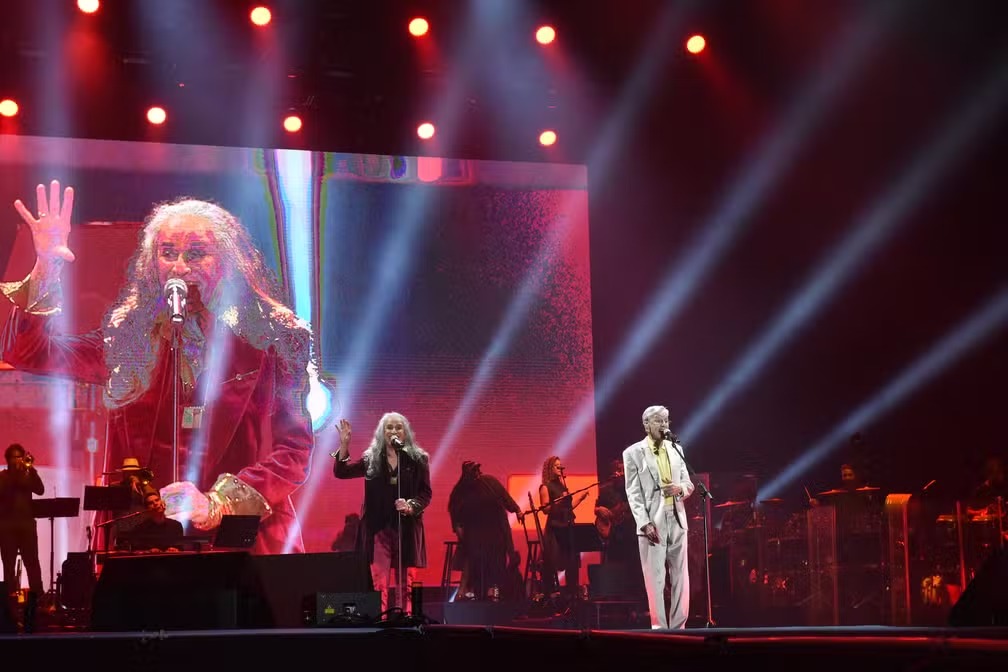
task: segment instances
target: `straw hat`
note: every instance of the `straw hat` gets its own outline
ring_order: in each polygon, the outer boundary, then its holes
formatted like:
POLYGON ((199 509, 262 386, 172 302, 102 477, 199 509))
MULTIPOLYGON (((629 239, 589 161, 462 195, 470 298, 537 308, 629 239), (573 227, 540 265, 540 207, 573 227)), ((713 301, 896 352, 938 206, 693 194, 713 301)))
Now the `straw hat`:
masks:
POLYGON ((136 457, 127 457, 123 459, 122 466, 119 468, 109 472, 103 472, 106 474, 122 473, 124 472, 139 471, 142 469, 139 461, 136 457))

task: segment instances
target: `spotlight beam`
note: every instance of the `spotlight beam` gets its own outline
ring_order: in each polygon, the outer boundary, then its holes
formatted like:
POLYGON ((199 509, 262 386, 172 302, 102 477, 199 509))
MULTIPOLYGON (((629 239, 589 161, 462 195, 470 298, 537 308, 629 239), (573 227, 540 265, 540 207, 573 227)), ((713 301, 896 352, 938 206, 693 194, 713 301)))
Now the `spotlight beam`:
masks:
POLYGON ((965 354, 1008 324, 1008 288, 1003 288, 984 306, 938 342, 923 356, 907 367, 875 395, 852 412, 811 446, 805 453, 760 490, 757 500, 773 497, 790 485, 804 472, 826 457, 834 448, 843 443, 850 434, 875 421, 935 378, 965 354))
POLYGON ((900 180, 881 198, 859 218, 853 231, 810 279, 803 283, 803 288, 786 306, 758 340, 739 357, 724 379, 689 417, 680 431, 693 442, 730 400, 750 385, 773 358, 813 317, 824 309, 846 282, 868 263, 872 254, 885 243, 912 210, 953 163, 961 151, 996 118, 1008 98, 1008 57, 998 70, 943 129, 932 136, 938 138, 914 157, 900 180))
POLYGON ((471 417, 473 410, 496 370, 498 363, 507 351, 539 296, 540 291, 553 268, 564 239, 571 229, 572 216, 561 216, 552 226, 547 238, 540 247, 539 253, 527 272, 520 288, 506 311, 501 324, 484 354, 458 408, 453 415, 438 447, 439 461, 430 465, 432 480, 441 466, 446 463, 445 458, 462 428, 471 417))
POLYGON ((591 149, 588 159, 590 184, 589 191, 595 185, 604 183, 617 152, 623 149, 623 143, 632 120, 638 115, 648 95, 654 90, 653 83, 657 77, 672 36, 686 20, 693 6, 689 3, 668 3, 650 33, 644 49, 638 58, 634 71, 621 90, 614 111, 610 114, 591 149))
MULTIPOLYGON (((391 297, 396 296, 412 271, 413 251, 417 240, 427 223, 427 212, 432 186, 417 186, 403 206, 397 229, 388 239, 379 254, 379 273, 364 304, 366 310, 351 338, 346 364, 338 373, 336 382, 338 398, 332 402, 339 407, 341 418, 353 418, 356 392, 370 369, 378 336, 392 308, 391 297)), ((432 117, 441 120, 443 146, 450 146, 450 138, 457 128, 463 96, 472 79, 473 67, 481 46, 473 31, 465 31, 463 41, 458 46, 456 56, 451 62, 463 64, 458 72, 449 73, 449 87, 446 93, 439 97, 439 106, 432 117)), ((329 469, 312 470, 311 476, 298 494, 301 521, 309 520, 321 478, 329 469)), ((338 438, 338 430, 316 434, 315 455, 328 456, 338 438)), ((477 8, 470 8, 469 23, 475 22, 477 8)))
POLYGON ((584 400, 568 426, 567 437, 579 437, 592 421, 597 408, 605 407, 632 369, 640 362, 659 336, 682 311, 690 298, 746 224, 751 213, 756 210, 796 156, 828 106, 863 64, 894 15, 892 8, 896 3, 875 5, 837 39, 804 92, 797 97, 784 118, 731 184, 724 197, 716 200, 725 205, 712 214, 698 238, 671 268, 618 350, 614 360, 599 377, 594 396, 584 400))
MULTIPOLYGON (((615 111, 609 115, 588 156, 589 176, 589 191, 596 185, 604 183, 614 158, 626 135, 631 122, 639 113, 658 73, 659 67, 672 35, 685 20, 693 5, 685 3, 679 5, 668 4, 652 30, 631 76, 624 85, 619 95, 615 111)), ((595 416, 594 394, 589 394, 576 408, 572 422, 564 425, 575 429, 568 435, 579 439, 583 431, 593 424, 595 416)), ((530 468, 530 473, 537 473, 541 468, 541 463, 530 468)), ((553 445, 566 446, 566 442, 555 440, 553 445)), ((561 448, 561 452, 565 455, 567 451, 561 448)))

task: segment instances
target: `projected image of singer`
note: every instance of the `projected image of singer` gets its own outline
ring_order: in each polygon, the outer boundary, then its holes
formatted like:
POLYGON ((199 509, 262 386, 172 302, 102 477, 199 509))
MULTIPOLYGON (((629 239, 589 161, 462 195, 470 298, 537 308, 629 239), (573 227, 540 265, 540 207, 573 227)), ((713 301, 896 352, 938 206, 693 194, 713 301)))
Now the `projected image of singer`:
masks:
POLYGON ((32 211, 18 199, 13 206, 32 232, 37 261, 27 279, 0 284, 0 290, 16 305, 0 339, 0 357, 19 370, 68 376, 104 386, 109 425, 104 471, 131 455, 170 484, 161 489, 170 518, 189 519, 197 530, 213 531, 225 514, 258 515, 263 519, 253 552, 275 553, 304 550, 290 495, 306 480, 314 439, 305 401, 313 364, 311 329, 282 303, 280 288, 241 222, 215 202, 185 198, 157 205, 145 220, 138 248, 129 264, 124 288, 96 331, 81 335, 61 334, 57 317, 64 303, 60 279, 62 267, 75 258, 68 246, 74 193, 55 182, 37 187, 37 209, 32 211))
POLYGON ((643 412, 642 419, 646 437, 624 449, 623 456, 626 489, 630 510, 638 530, 638 544, 652 628, 684 628, 689 612, 689 586, 687 544, 688 523, 683 500, 692 494, 694 487, 685 464, 677 451, 678 444, 669 430, 669 410, 663 406, 650 406, 643 412), (669 602, 665 603, 666 575, 670 590, 669 602))
MULTIPOLYGON (((375 591, 381 592, 382 612, 389 611, 388 590, 394 576, 403 571, 402 584, 408 587, 413 581, 415 568, 426 568, 426 547, 423 514, 432 497, 429 455, 417 442, 408 420, 400 413, 390 412, 382 415, 368 446, 358 460, 351 460, 349 447, 352 431, 350 423, 344 419, 339 422, 340 444, 333 470, 334 476, 340 479, 365 478, 363 502, 357 544, 369 561, 375 591)), ((407 602, 411 591, 405 590, 406 599, 396 607, 412 614, 407 602)), ((395 582, 399 591, 400 579, 396 577, 395 582)))

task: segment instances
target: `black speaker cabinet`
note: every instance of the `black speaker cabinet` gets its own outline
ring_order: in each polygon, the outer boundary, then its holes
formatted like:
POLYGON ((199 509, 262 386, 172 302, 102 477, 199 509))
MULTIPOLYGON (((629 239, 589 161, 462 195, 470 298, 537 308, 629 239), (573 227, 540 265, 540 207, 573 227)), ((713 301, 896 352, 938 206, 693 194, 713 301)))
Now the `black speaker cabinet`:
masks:
POLYGON ((316 624, 315 596, 319 593, 368 593, 374 589, 369 566, 363 554, 352 552, 325 552, 318 553, 262 555, 254 556, 252 560, 263 589, 275 626, 284 628, 307 627, 316 624))
POLYGON ((995 551, 984 563, 973 579, 967 586, 949 613, 949 625, 954 626, 979 627, 988 626, 1008 626, 1008 552, 995 551))
POLYGON ((632 601, 646 599, 646 595, 640 563, 615 563, 593 564, 588 565, 589 589, 589 598, 594 599, 621 600, 632 601))
POLYGON ((381 594, 377 591, 360 592, 318 593, 315 596, 315 625, 319 626, 338 627, 370 626, 376 624, 381 618, 381 594))
POLYGON ((193 630, 273 627, 274 623, 263 589, 250 555, 245 552, 210 552, 111 557, 106 560, 95 588, 92 604, 91 629, 97 631, 193 630))

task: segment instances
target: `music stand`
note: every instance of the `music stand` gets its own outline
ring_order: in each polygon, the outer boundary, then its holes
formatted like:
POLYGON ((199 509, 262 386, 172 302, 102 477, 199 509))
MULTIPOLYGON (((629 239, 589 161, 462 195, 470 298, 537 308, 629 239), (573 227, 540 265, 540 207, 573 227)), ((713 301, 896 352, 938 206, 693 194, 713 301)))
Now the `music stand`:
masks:
POLYGON ((260 519, 258 515, 223 515, 214 541, 213 548, 226 548, 247 549, 252 547, 256 540, 259 528, 260 519))
POLYGON ((87 511, 121 511, 129 508, 131 503, 130 491, 127 487, 113 485, 115 486, 84 486, 84 492, 83 509, 87 511))
POLYGON ((54 518, 65 518, 77 517, 79 514, 80 498, 62 498, 32 499, 33 517, 38 518, 48 518, 50 522, 50 586, 45 595, 55 594, 54 565, 54 551, 55 547, 54 536, 54 518))
MULTIPOLYGON (((128 488, 120 486, 92 486, 84 485, 83 509, 87 511, 97 511, 102 512, 121 511, 131 508, 131 494, 128 488)), ((109 525, 104 525, 106 552, 109 548, 109 525)))

